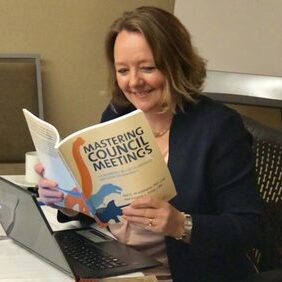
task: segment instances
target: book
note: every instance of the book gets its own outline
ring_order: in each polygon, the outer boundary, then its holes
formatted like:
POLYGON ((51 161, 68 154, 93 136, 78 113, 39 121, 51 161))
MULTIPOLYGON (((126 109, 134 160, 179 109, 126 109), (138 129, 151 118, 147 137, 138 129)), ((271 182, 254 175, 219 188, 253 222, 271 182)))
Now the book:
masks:
POLYGON ((122 208, 128 205, 136 198, 145 195, 150 195, 169 202, 176 194, 175 187, 168 168, 160 151, 145 115, 141 110, 136 110, 130 113, 112 120, 90 126, 75 132, 66 137, 61 139, 58 131, 53 125, 37 117, 27 110, 22 109, 36 150, 39 158, 44 167, 44 177, 54 180, 58 183, 58 187, 64 194, 64 198, 57 206, 69 208, 95 218, 96 222, 102 226, 107 226, 107 223, 120 222, 122 214, 122 208))

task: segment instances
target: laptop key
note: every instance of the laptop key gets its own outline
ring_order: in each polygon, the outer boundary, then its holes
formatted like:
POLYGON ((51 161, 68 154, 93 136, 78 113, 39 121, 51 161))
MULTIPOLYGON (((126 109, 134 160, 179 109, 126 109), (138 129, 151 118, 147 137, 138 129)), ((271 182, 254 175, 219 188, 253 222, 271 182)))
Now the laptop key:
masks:
POLYGON ((63 249, 66 254, 75 260, 88 267, 100 270, 104 269, 120 267, 127 266, 127 263, 117 258, 107 254, 89 243, 79 239, 79 235, 72 233, 64 233, 62 236, 62 240, 60 240, 62 244, 63 249))

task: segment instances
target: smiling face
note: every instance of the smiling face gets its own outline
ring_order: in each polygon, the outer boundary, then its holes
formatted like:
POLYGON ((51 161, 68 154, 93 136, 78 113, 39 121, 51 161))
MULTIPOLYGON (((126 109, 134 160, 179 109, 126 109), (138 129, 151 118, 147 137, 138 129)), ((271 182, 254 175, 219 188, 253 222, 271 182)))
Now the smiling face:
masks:
POLYGON ((165 85, 165 76, 156 68, 152 52, 145 38, 141 33, 135 32, 130 32, 123 30, 117 36, 114 47, 114 58, 116 73, 116 77, 118 85, 128 100, 137 108, 142 110, 146 113, 155 113, 161 111, 165 85))

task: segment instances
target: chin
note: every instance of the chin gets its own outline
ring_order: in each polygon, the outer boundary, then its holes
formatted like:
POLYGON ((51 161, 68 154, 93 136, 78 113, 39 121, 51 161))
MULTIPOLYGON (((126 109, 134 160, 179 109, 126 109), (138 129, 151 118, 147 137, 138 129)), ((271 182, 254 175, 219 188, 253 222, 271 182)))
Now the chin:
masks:
POLYGON ((141 110, 146 113, 149 112, 155 112, 159 111, 160 107, 157 103, 150 103, 143 101, 139 101, 141 100, 137 101, 132 99, 130 102, 132 103, 134 107, 141 110))
POLYGON ((154 107, 142 106, 136 106, 136 108, 141 110, 145 113, 151 113, 160 111, 157 109, 159 108, 154 107))

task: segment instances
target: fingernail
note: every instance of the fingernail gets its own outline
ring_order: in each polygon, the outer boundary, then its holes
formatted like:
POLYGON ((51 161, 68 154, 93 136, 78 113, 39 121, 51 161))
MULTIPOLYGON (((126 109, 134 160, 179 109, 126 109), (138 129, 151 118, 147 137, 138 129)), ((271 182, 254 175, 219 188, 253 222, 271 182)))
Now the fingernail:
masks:
POLYGON ((121 210, 123 211, 125 211, 129 208, 127 207, 122 207, 121 210))

